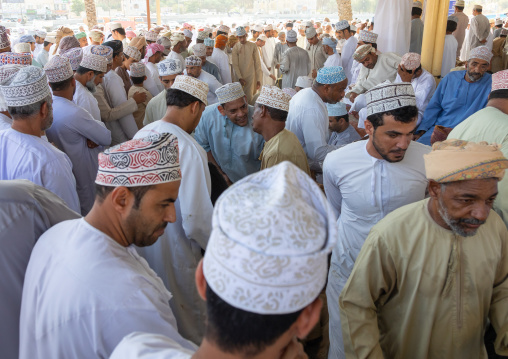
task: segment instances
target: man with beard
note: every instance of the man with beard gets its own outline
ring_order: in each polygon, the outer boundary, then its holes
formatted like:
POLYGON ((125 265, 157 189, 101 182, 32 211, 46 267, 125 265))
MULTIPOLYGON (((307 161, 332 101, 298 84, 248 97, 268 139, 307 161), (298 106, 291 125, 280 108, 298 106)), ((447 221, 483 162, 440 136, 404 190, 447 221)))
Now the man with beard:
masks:
POLYGON ((103 147, 111 144, 111 133, 102 122, 96 120, 86 111, 71 101, 76 88, 76 83, 70 63, 66 58, 56 55, 44 67, 53 95, 54 123, 46 132, 49 141, 54 144, 69 157, 72 163, 72 168, 76 181, 76 187, 80 202, 82 215, 86 215, 93 206, 95 195, 95 187, 94 182, 98 168, 98 156, 103 147))
POLYGON ((177 221, 169 225, 157 243, 150 247, 142 248, 139 252, 161 278, 173 297, 170 304, 176 318, 181 335, 197 344, 201 343, 204 335, 204 324, 206 317, 206 307, 192 284, 197 266, 202 257, 202 252, 206 249, 211 230, 211 222, 213 207, 211 200, 211 182, 206 152, 191 135, 198 124, 207 102, 208 86, 201 81, 189 76, 176 76, 173 86, 165 92, 167 101, 165 117, 146 126, 137 133, 134 138, 142 138, 154 133, 170 133, 177 136, 182 177, 188 179, 181 183, 178 198, 175 204, 177 221))
POLYGON ((209 88, 207 98, 208 104, 214 104, 218 101, 216 96, 215 91, 223 85, 212 75, 202 69, 202 62, 201 58, 195 55, 193 55, 186 58, 185 61, 186 68, 184 71, 184 75, 190 76, 195 78, 207 84, 209 88))
POLYGON ((108 358, 115 347, 124 336, 134 331, 147 331, 168 336, 188 349, 196 347, 178 335, 176 322, 169 304, 171 296, 161 280, 137 253, 135 247, 149 246, 155 243, 168 224, 176 221, 175 208, 181 178, 177 138, 171 134, 155 134, 142 139, 129 141, 109 149, 99 155, 99 169, 96 180, 96 196, 93 208, 85 218, 61 222, 45 232, 34 247, 26 273, 23 291, 20 321, 20 358, 97 357, 108 358))
POLYGON ((508 161, 496 145, 489 145, 485 142, 476 143, 459 140, 448 140, 434 144, 432 152, 424 156, 430 198, 409 204, 390 213, 372 229, 362 248, 348 282, 342 292, 339 300, 346 355, 357 358, 487 358, 483 339, 486 323, 490 320, 498 335, 495 347, 497 353, 504 356, 508 355, 506 339, 508 319, 508 235, 506 227, 496 212, 491 210, 498 191, 497 185, 508 166, 508 161))
POLYGON ((423 115, 423 119, 417 130, 415 138, 421 143, 430 145, 430 140, 435 126, 439 125, 447 128, 453 128, 473 114, 486 106, 491 88, 492 80, 491 74, 486 73, 493 55, 491 51, 485 46, 479 46, 471 51, 466 66, 466 70, 450 72, 446 77, 441 80, 423 115))
POLYGON ((94 54, 101 45, 93 45, 84 49, 82 60, 74 75, 76 82, 76 90, 73 97, 73 102, 84 109, 89 112, 96 121, 101 121, 101 114, 99 108, 98 103, 93 94, 95 91, 98 84, 102 83, 104 75, 107 71, 108 61, 105 56, 94 54))
POLYGON ((337 146, 329 146, 328 142, 330 134, 328 129, 329 121, 326 103, 337 103, 344 97, 344 91, 347 86, 347 79, 342 67, 327 67, 319 70, 316 79, 311 87, 301 90, 291 99, 286 124, 286 128, 295 134, 298 138, 308 158, 310 169, 319 173, 322 172, 322 164, 327 154, 337 148, 337 146))
POLYGON ((411 141, 416 126, 418 113, 414 91, 410 83, 393 84, 388 81, 375 87, 366 93, 368 116, 364 124, 370 139, 351 143, 329 154, 324 162, 323 171, 325 192, 338 218, 338 242, 333 250, 326 294, 328 298, 330 342, 330 358, 345 358, 338 302, 339 296, 349 277, 361 248, 371 228, 388 213, 404 205, 424 199, 427 183, 423 159, 423 155, 430 152, 431 148, 411 141))
POLYGON ((0 132, 0 180, 25 179, 44 187, 59 196, 73 211, 80 212, 80 206, 76 188, 76 183, 72 170, 72 164, 67 155, 40 137, 44 131, 51 127, 53 120, 52 96, 44 70, 33 66, 28 66, 21 69, 13 76, 4 81, 0 87, 10 115, 13 120, 11 128, 0 132))
POLYGON ((348 94, 348 97, 351 102, 354 102, 358 95, 362 94, 371 89, 375 86, 387 80, 393 82, 396 78, 399 65, 401 61, 401 57, 395 53, 387 53, 377 54, 376 49, 369 44, 359 46, 353 55, 354 60, 355 60, 362 65, 356 82, 351 90, 348 94))
POLYGON ((252 118, 254 110, 253 106, 248 105, 246 96, 239 81, 221 86, 216 92, 219 104, 209 105, 204 111, 199 124, 195 132, 195 139, 207 152, 208 160, 215 165, 228 183, 236 182, 244 177, 260 170, 261 163, 259 159, 264 145, 263 137, 253 131, 252 118))

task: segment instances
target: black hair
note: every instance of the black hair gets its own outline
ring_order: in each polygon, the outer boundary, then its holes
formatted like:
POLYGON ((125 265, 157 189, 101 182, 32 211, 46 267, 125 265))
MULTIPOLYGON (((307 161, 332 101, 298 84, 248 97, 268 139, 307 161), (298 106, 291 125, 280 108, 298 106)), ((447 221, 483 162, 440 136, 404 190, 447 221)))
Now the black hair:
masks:
POLYGON ((386 116, 394 116, 395 120, 403 123, 409 123, 415 119, 418 115, 418 110, 416 106, 406 106, 390 111, 380 113, 376 113, 369 116, 367 118, 372 124, 375 130, 380 126, 384 124, 383 118, 386 114, 386 116))
POLYGON ((259 33, 259 31, 251 30, 252 35, 256 34, 254 33, 259 33))
POLYGON ((456 6, 455 6, 458 10, 463 11, 464 9, 464 7, 456 6))
POLYGON ((364 41, 365 44, 369 44, 370 45, 375 49, 377 50, 377 43, 373 43, 367 42, 364 41))
POLYGON ((43 47, 47 47, 49 44, 53 44, 51 42, 45 41, 44 40, 43 47))
POLYGON ((93 71, 95 75, 102 73, 101 71, 97 71, 86 68, 80 65, 77 69, 76 72, 77 74, 82 75, 83 75, 90 71, 93 71))
POLYGON ((422 14, 422 9, 416 7, 412 7, 411 15, 414 16, 421 16, 422 14))
POLYGON ((498 90, 492 91, 489 96, 489 100, 494 99, 508 99, 508 89, 500 89, 498 90))
POLYGON ((449 20, 447 22, 446 32, 453 32, 457 29, 457 25, 458 25, 455 21, 449 20))
POLYGON ((241 352, 247 357, 258 355, 267 347, 271 345, 296 322, 302 310, 290 314, 270 315, 257 314, 234 307, 227 303, 221 298, 207 285, 206 291, 207 323, 205 333, 205 337, 210 341, 217 345, 222 351, 229 353, 237 353, 241 352))
POLYGON ((139 84, 143 84, 144 80, 145 80, 145 76, 143 77, 134 77, 130 76, 131 80, 132 80, 133 84, 137 85, 139 84))
POLYGON ((475 9, 478 13, 482 13, 482 9, 475 9))
POLYGON ((254 105, 260 107, 262 106, 266 108, 272 119, 272 120, 284 122, 286 121, 289 112, 278 109, 257 103, 254 105))
POLYGON ((124 60, 126 60, 130 59, 130 55, 129 57, 128 55, 124 53, 124 60))
POLYGON ((223 31, 217 31, 216 36, 223 35, 228 36, 228 33, 227 33, 223 31))
MULTIPOLYGON (((141 201, 144 196, 149 190, 154 188, 156 185, 147 185, 149 186, 126 187, 135 197, 134 209, 138 209, 141 201)), ((116 187, 112 186, 106 186, 95 184, 96 198, 101 204, 104 200, 116 187)))
POLYGON ((70 85, 72 81, 73 77, 72 76, 67 79, 59 82, 52 83, 50 82, 49 84, 53 92, 54 91, 63 91, 67 89, 70 85))
POLYGON ((495 27, 500 28, 502 28, 503 25, 501 24, 499 25, 495 25, 495 27))
POLYGON ((115 31, 119 33, 120 35, 125 36, 126 36, 126 33, 124 28, 118 28, 114 30, 112 30, 112 32, 115 31))
POLYGON ((291 27, 292 28, 293 27, 293 23, 289 22, 288 22, 285 27, 291 27))
POLYGON ((338 121, 340 121, 340 119, 344 119, 348 124, 349 122, 349 116, 347 113, 346 115, 336 116, 332 116, 338 121))
POLYGON ((166 102, 167 106, 175 106, 179 108, 184 108, 190 105, 194 102, 198 101, 202 103, 202 101, 195 97, 185 92, 178 89, 170 88, 166 90, 166 102))
POLYGON ((410 70, 406 69, 405 71, 411 74, 418 72, 420 69, 421 71, 421 63, 416 69, 410 70))

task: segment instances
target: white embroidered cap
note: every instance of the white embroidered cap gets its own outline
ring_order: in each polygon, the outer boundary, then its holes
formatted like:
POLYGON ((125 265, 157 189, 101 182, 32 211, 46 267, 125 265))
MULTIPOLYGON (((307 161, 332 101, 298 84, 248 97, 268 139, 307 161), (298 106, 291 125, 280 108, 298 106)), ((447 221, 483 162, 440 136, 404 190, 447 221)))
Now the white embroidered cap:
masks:
POLYGON ((131 46, 126 46, 123 50, 124 54, 132 58, 136 61, 140 61, 141 59, 141 54, 139 50, 135 47, 131 46))
POLYGON ((176 89, 187 93, 195 97, 206 105, 207 105, 207 96, 209 89, 208 84, 191 76, 180 75, 175 78, 174 83, 170 89, 176 89))
POLYGON ((39 31, 35 31, 35 35, 43 39, 45 39, 46 35, 47 37, 47 32, 42 30, 37 30, 39 31))
POLYGON ((82 48, 74 48, 69 50, 62 54, 60 55, 63 57, 69 60, 71 66, 73 71, 76 71, 80 65, 81 62, 83 57, 83 53, 82 48))
POLYGON ((18 44, 14 45, 13 50, 14 53, 31 53, 31 47, 29 43, 16 43, 18 44))
POLYGON ((331 207, 321 190, 309 176, 290 162, 286 161, 280 164, 251 175, 237 182, 223 193, 216 203, 212 220, 212 230, 203 262, 203 270, 207 283, 214 292, 231 306, 250 312, 260 314, 287 314, 296 312, 306 307, 316 299, 326 283, 328 269, 327 258, 335 244, 337 235, 335 216, 331 207))
POLYGON ((194 55, 200 57, 206 56, 206 47, 204 43, 199 43, 195 45, 192 48, 194 55))
MULTIPOLYGON (((0 66, 0 84, 7 80, 9 78, 15 75, 18 71, 24 67, 26 67, 24 65, 14 64, 8 64, 6 65, 0 66)), ((6 106, 5 100, 1 91, 0 92, 0 111, 7 111, 8 109, 7 104, 6 106)))
POLYGON ((122 28, 122 27, 121 23, 110 23, 110 29, 111 31, 116 30, 120 28, 122 28))
POLYGON ((183 32, 185 37, 191 38, 193 37, 193 33, 188 29, 184 29, 183 32))
POLYGON ((168 76, 177 74, 181 74, 183 72, 183 68, 180 60, 176 59, 165 59, 157 64, 157 69, 160 77, 161 76, 168 76))
POLYGON ((145 77, 146 75, 146 68, 145 64, 140 62, 135 62, 137 63, 132 63, 130 66, 130 76, 133 77, 145 77))
POLYGON ((152 31, 148 31, 145 35, 145 39, 148 41, 152 41, 153 42, 157 41, 158 34, 156 32, 152 31))
POLYGON ((84 51, 83 53, 83 57, 81 61, 80 66, 81 66, 87 69, 101 72, 106 73, 107 69, 107 66, 109 62, 107 56, 97 55, 84 51))
POLYGON ((43 69, 35 66, 25 66, 18 71, 15 75, 10 77, 1 84, 0 87, 4 97, 6 105, 12 107, 20 107, 36 103, 52 95, 48 83, 47 77, 43 69))
POLYGON ((299 76, 295 84, 295 87, 306 88, 311 87, 313 83, 314 79, 308 76, 299 76))
POLYGON ((288 112, 289 110, 289 103, 292 97, 279 88, 275 86, 263 86, 257 99, 256 102, 257 103, 273 108, 288 112))
POLYGON ((195 55, 192 55, 185 58, 186 66, 202 66, 202 62, 201 58, 195 55))
POLYGON ((245 94, 241 85, 239 82, 233 82, 224 85, 218 88, 215 92, 218 99, 218 103, 223 104, 233 101, 240 98, 244 98, 245 94))
POLYGON ((416 100, 413 88, 411 83, 391 83, 388 80, 374 87, 365 93, 367 108, 367 116, 378 113, 381 113, 407 106, 416 106, 416 100))
POLYGON ((59 55, 55 55, 50 59, 44 67, 45 72, 49 83, 57 83, 68 79, 72 77, 74 73, 70 61, 66 58, 59 55))

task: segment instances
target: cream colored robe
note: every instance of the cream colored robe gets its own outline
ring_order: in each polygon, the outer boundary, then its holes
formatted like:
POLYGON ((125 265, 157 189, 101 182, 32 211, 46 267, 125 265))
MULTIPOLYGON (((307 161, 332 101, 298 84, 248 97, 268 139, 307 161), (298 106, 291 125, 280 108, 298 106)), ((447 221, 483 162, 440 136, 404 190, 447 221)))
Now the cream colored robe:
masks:
POLYGON ((248 42, 244 45, 239 42, 233 47, 232 54, 232 59, 233 67, 237 77, 246 81, 246 84, 243 88, 249 104, 252 104, 252 100, 253 96, 256 92, 256 82, 262 82, 262 74, 259 55, 257 45, 251 42, 248 42))

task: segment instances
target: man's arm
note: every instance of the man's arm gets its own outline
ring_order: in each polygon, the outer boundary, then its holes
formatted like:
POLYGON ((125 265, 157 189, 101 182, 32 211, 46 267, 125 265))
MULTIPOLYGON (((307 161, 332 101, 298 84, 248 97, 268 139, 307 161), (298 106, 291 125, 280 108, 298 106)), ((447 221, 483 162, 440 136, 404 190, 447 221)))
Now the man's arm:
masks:
POLYGON ((380 335, 379 331, 377 314, 379 301, 383 298, 388 298, 396 286, 397 281, 395 265, 389 250, 378 233, 373 229, 367 238, 356 261, 353 271, 339 297, 339 304, 344 346, 346 357, 361 359, 366 358, 373 359, 384 359, 379 340, 380 335))
POLYGON ((262 78, 261 61, 259 51, 257 51, 257 48, 256 48, 253 55, 254 63, 255 77, 257 82, 261 83, 262 82, 262 78))
MULTIPOLYGON (((320 163, 324 161, 327 154, 332 151, 338 148, 337 146, 328 145, 327 140, 327 134, 328 128, 325 126, 324 121, 319 118, 321 114, 314 111, 305 111, 305 114, 302 114, 303 118, 302 123, 302 131, 304 135, 304 139, 308 157, 310 158, 309 164, 316 162, 320 163)), ((317 168, 314 164, 312 170, 321 170, 321 167, 317 168)))
POLYGON ((337 164, 332 162, 331 161, 330 157, 325 159, 323 166, 323 183, 325 191, 326 196, 333 208, 337 219, 341 213, 342 197, 338 182, 338 178, 334 173, 333 169, 336 168, 337 164))
POLYGON ((207 157, 209 162, 213 163, 219 172, 223 177, 226 182, 229 186, 232 185, 232 182, 227 175, 221 168, 217 162, 216 161, 211 151, 208 151, 207 153, 207 157))
POLYGON ((101 85, 99 85, 96 92, 94 96, 97 100, 101 116, 101 120, 104 122, 109 122, 117 120, 129 114, 133 113, 138 109, 136 101, 132 98, 120 105, 116 107, 111 108, 104 95, 104 90, 101 85))
POLYGON ((368 69, 364 66, 360 64, 361 68, 355 85, 352 89, 351 92, 353 92, 357 94, 361 94, 367 91, 363 85, 363 83, 367 80, 369 73, 368 69))
POLYGON ((438 120, 439 116, 443 109, 442 107, 442 103, 447 83, 451 77, 447 76, 442 79, 432 97, 424 113, 422 121, 419 126, 416 132, 417 135, 420 131, 425 132, 432 128, 438 120))

